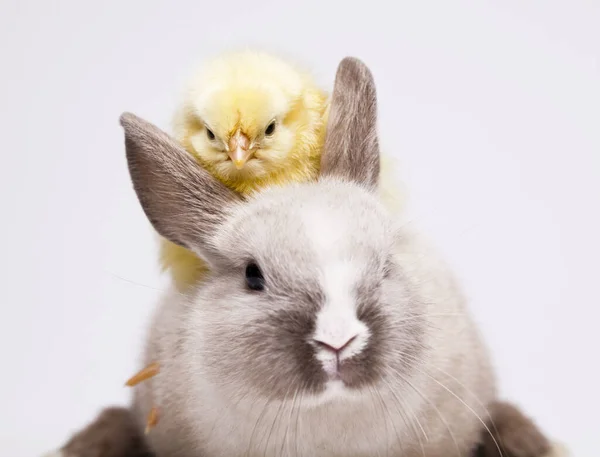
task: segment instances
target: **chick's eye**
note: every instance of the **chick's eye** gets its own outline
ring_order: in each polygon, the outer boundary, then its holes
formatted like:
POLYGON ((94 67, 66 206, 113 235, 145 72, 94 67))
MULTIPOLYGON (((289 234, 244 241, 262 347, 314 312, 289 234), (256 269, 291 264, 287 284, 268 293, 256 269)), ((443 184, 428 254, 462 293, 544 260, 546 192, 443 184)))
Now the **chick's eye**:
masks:
POLYGON ((249 263, 246 268, 245 273, 245 277, 246 283, 249 289, 255 291, 260 291, 264 290, 265 285, 265 281, 261 271, 257 264, 253 263, 249 263))
POLYGON ((206 132, 208 139, 212 141, 213 140, 215 139, 215 135, 214 134, 210 129, 206 128, 206 132))
POLYGON ((276 128, 276 123, 277 122, 273 121, 267 127, 265 131, 265 135, 270 136, 273 134, 276 128))

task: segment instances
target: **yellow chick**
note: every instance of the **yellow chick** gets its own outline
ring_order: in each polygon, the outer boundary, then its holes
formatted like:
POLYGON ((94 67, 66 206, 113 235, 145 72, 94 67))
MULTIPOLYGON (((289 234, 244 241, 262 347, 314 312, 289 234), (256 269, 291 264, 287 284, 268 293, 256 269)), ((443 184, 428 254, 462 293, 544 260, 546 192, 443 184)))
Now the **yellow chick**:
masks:
MULTIPOLYGON (((321 149, 324 142, 329 95, 317 85, 310 74, 275 56, 261 52, 244 51, 224 55, 208 63, 193 79, 183 103, 175 113, 174 136, 197 161, 225 185, 243 194, 248 194, 264 186, 317 179, 321 149)), ((169 270, 177 287, 184 288, 200 279, 206 268, 203 262, 193 253, 162 238, 160 253, 163 270, 169 270)))

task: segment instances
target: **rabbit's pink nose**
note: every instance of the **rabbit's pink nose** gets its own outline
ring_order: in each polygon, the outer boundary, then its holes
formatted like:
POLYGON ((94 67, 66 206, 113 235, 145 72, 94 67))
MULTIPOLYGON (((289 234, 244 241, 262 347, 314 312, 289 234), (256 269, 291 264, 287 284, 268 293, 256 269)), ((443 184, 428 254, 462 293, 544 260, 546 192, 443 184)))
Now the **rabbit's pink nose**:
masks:
POLYGON ((343 344, 334 344, 323 341, 318 339, 314 339, 315 343, 320 347, 325 350, 333 353, 337 355, 346 348, 356 339, 358 335, 355 335, 350 338, 343 344))

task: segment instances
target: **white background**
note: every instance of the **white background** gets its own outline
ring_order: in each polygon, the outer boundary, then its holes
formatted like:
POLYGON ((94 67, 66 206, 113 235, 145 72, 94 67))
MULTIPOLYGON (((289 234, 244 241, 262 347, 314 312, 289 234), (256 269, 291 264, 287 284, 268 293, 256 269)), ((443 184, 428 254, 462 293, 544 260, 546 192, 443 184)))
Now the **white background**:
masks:
POLYGON ((127 404, 129 393, 122 384, 136 368, 144 331, 163 280, 157 275, 155 238, 130 187, 118 115, 128 109, 167 129, 185 78, 196 63, 231 46, 258 46, 283 53, 313 69, 321 82, 330 88, 338 61, 347 54, 361 57, 374 71, 380 99, 380 127, 385 150, 399 159, 398 171, 410 191, 410 211, 457 269, 491 346, 505 397, 518 402, 551 436, 567 443, 576 456, 599 455, 599 390, 600 224, 600 1, 540 1, 334 2, 301 0, 294 3, 229 0, 207 2, 2 0, 0 7, 1 220, 0 357, 0 454, 9 457, 36 456, 57 446, 106 404, 127 404))

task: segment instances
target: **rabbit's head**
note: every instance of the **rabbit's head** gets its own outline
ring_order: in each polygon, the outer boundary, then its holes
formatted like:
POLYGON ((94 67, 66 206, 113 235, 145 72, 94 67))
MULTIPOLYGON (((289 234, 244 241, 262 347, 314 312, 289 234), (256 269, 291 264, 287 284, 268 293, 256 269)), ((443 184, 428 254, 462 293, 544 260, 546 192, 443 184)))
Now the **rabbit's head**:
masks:
POLYGON ((268 188, 245 201, 200 167, 169 135, 129 113, 120 118, 125 131, 127 156, 134 187, 147 217, 162 236, 195 252, 207 262, 211 271, 181 309, 181 341, 177 346, 189 363, 189 369, 221 388, 282 399, 299 390, 314 398, 328 398, 324 393, 337 392, 351 397, 377 383, 398 383, 419 356, 424 325, 419 318, 420 309, 403 278, 405 271, 393 252, 400 238, 378 196, 379 150, 376 129, 376 91, 370 71, 359 60, 348 58, 341 61, 336 78, 319 182, 268 188))

